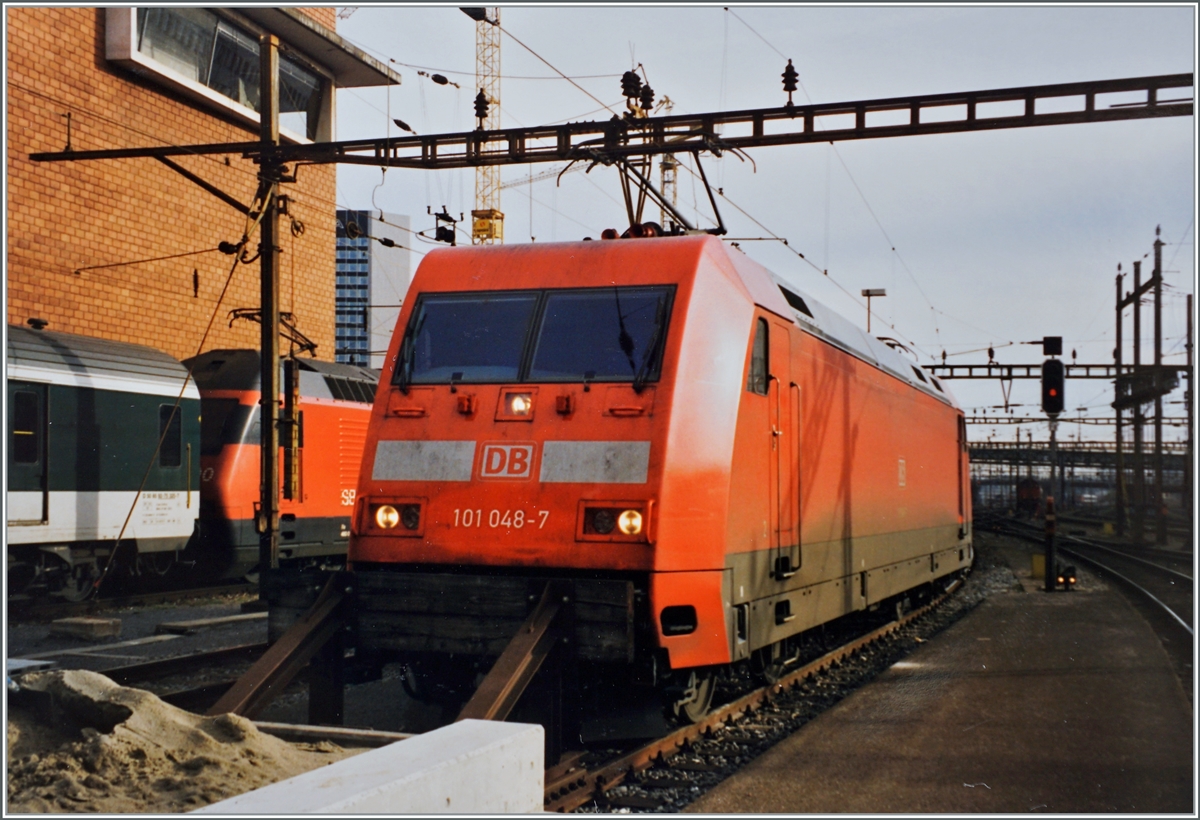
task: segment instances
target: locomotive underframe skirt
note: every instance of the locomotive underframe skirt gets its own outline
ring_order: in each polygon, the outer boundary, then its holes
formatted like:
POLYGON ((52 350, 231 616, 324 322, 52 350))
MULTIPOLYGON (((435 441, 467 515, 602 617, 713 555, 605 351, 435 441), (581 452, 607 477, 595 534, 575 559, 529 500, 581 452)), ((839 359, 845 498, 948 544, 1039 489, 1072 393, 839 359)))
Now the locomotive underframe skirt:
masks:
MULTIPOLYGON (((365 570, 358 567, 345 575, 354 591, 351 621, 357 653, 374 654, 433 653, 497 658, 510 642, 538 600, 548 580, 566 581, 570 603, 561 614, 574 656, 580 660, 634 664, 638 647, 650 642, 635 634, 635 623, 646 623, 644 613, 639 620, 637 611, 644 606, 645 579, 585 578, 546 574, 541 576, 365 570)), ((264 589, 270 604, 269 639, 277 639, 313 601, 320 584, 311 573, 275 571, 267 575, 264 589)))
POLYGON ((748 656, 750 652, 855 611, 861 610, 969 566, 974 556, 969 532, 960 540, 957 525, 863 539, 803 545, 799 570, 791 577, 780 579, 773 574, 778 549, 728 555, 731 588, 724 599, 731 602, 729 624, 734 661, 748 656), (736 607, 745 607, 745 633, 738 636, 736 607))
MULTIPOLYGON (((301 517, 284 513, 280 522, 279 557, 281 561, 315 558, 342 558, 346 555, 349 537, 349 517, 301 517)), ((225 512, 206 513, 201 521, 203 547, 208 558, 217 551, 227 556, 223 574, 231 578, 251 572, 259 563, 259 536, 252 518, 232 518, 225 512)))

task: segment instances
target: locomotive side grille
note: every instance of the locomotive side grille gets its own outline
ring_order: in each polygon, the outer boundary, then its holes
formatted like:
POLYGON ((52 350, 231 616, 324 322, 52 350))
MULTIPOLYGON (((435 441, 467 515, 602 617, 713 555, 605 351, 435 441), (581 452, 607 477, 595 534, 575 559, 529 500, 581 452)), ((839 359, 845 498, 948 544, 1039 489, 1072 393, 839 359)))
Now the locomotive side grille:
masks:
POLYGON ((376 384, 366 381, 331 375, 325 375, 324 380, 333 398, 345 401, 351 401, 371 404, 374 400, 376 384))
POLYGON ((368 418, 343 417, 339 421, 338 429, 339 441, 339 477, 340 487, 356 487, 368 428, 368 418))

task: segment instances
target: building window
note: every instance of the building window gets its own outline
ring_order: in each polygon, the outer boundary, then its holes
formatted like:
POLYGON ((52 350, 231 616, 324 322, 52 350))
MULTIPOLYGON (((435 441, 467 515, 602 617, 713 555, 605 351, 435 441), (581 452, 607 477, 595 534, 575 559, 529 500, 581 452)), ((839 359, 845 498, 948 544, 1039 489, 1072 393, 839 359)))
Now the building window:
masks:
MULTIPOLYGON (((202 8, 173 7, 169 8, 108 8, 107 58, 144 74, 149 73, 192 96, 213 102, 256 124, 259 107, 259 45, 256 33, 202 8), (254 113, 253 119, 244 115, 243 110, 254 113)), ((292 55, 281 53, 279 63, 280 129, 295 141, 330 139, 332 135, 332 82, 312 67, 301 63, 292 55)))
MULTIPOLYGON (((254 111, 259 111, 259 45, 256 37, 203 9, 187 8, 138 8, 137 12, 138 30, 138 52, 171 68, 193 81, 205 86, 254 111)), ((316 139, 322 89, 320 77, 281 54, 279 64, 280 113, 281 126, 303 135, 310 140, 316 139)))

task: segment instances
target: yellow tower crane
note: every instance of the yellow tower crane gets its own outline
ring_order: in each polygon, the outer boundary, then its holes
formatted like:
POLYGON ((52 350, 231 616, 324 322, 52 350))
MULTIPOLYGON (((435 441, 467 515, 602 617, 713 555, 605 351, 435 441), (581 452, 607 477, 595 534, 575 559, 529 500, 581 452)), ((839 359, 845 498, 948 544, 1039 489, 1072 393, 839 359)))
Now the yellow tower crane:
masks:
MULTIPOLYGON (((496 7, 481 8, 471 7, 461 9, 476 22, 476 85, 479 90, 475 105, 478 128, 485 131, 500 129, 500 90, 501 52, 500 9, 496 7)), ((502 243, 504 215, 500 209, 500 166, 479 166, 476 171, 475 192, 475 207, 472 211, 472 244, 487 244, 502 243)), ((487 151, 490 145, 484 145, 483 150, 487 151)))

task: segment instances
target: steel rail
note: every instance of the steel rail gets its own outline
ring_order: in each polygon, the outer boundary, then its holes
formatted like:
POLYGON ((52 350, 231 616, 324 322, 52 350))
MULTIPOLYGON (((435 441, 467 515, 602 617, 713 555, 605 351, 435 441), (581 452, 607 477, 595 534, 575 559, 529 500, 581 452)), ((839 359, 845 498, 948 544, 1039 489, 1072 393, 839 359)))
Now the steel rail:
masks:
POLYGON ((101 672, 116 683, 127 686, 132 684, 183 672, 194 670, 198 664, 205 664, 246 659, 254 660, 269 648, 269 643, 253 643, 177 656, 111 668, 101 672))
POLYGON ((1068 536, 1058 536, 1064 540, 1090 548, 1113 554, 1130 561, 1144 565, 1158 571, 1181 578, 1189 583, 1194 583, 1193 577, 1172 569, 1141 558, 1079 537, 1066 535, 1068 536))
POLYGON ((1074 556, 1077 560, 1081 560, 1090 564, 1100 570, 1109 574, 1138 591, 1148 600, 1159 607, 1190 635, 1194 638, 1194 630, 1185 621, 1166 604, 1143 587, 1126 576, 1099 562, 1094 559, 1070 549, 1063 547, 1058 547, 1061 553, 1074 556))
MULTIPOLYGON (((1092 540, 1070 535, 1060 534, 1055 537, 1061 542, 1066 541, 1088 548, 1097 549, 1146 566, 1156 571, 1177 577, 1189 583, 1194 583, 1194 578, 1171 568, 1144 559, 1099 543, 1092 540)), ((1020 522, 1000 520, 1013 531, 1018 527, 1024 527, 1032 531, 1027 534, 1022 532, 1017 534, 1040 542, 1044 537, 1035 525, 1020 522)), ((1163 557, 1175 557, 1186 560, 1189 556, 1185 554, 1176 554, 1163 557)), ((1158 554, 1163 554, 1167 551, 1158 550, 1158 554)))
POLYGON ((687 743, 698 739, 742 716, 750 713, 761 704, 769 704, 772 698, 813 675, 839 663, 864 647, 889 635, 943 603, 962 582, 956 580, 944 593, 929 603, 897 620, 876 629, 783 676, 778 682, 759 689, 715 709, 701 720, 592 769, 585 771, 568 771, 546 781, 544 810, 563 812, 576 808, 623 782, 627 777, 675 754, 687 743))
POLYGON ((113 597, 93 598, 83 602, 62 602, 9 599, 10 615, 32 620, 48 616, 63 617, 137 605, 165 603, 192 598, 209 597, 254 592, 258 585, 245 583, 207 587, 199 587, 180 590, 166 590, 113 597))

